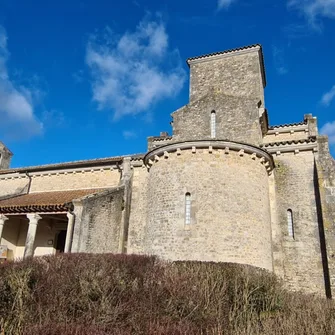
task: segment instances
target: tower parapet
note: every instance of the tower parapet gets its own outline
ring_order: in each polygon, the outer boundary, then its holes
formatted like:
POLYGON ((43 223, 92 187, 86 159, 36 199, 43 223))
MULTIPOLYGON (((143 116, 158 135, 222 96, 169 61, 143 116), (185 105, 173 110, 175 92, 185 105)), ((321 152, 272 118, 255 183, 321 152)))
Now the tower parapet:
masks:
POLYGON ((10 166, 10 162, 13 155, 11 151, 0 141, 0 170, 4 170, 9 168, 10 166))

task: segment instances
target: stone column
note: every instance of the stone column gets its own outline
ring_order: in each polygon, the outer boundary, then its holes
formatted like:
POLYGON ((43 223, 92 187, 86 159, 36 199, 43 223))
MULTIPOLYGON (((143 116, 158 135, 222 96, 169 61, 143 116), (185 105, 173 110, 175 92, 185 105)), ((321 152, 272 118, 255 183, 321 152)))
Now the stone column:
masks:
POLYGON ((29 226, 25 245, 24 256, 25 258, 31 256, 33 256, 34 250, 34 245, 36 234, 37 227, 38 223, 42 218, 41 216, 35 213, 31 213, 33 214, 27 214, 27 218, 29 219, 29 226))
POLYGON ((5 222, 6 221, 8 220, 8 217, 4 216, 6 215, 0 214, 0 244, 1 242, 2 234, 5 222))
POLYGON ((73 236, 74 220, 74 214, 70 212, 67 212, 68 221, 66 238, 65 243, 64 253, 69 253, 71 250, 72 240, 73 236))
POLYGON ((129 222, 131 207, 132 187, 132 183, 133 171, 131 165, 131 157, 123 157, 123 168, 122 172, 121 185, 124 185, 124 209, 122 213, 122 216, 120 230, 120 236, 118 250, 119 253, 126 253, 127 244, 128 236, 129 222))

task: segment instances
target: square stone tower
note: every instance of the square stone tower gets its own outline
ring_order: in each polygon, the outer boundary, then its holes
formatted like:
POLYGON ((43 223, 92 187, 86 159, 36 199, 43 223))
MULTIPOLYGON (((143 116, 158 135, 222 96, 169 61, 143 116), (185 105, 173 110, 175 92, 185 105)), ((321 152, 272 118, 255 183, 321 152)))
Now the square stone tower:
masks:
POLYGON ((173 134, 176 140, 210 139, 235 141, 257 145, 261 145, 263 136, 262 127, 262 121, 265 117, 264 98, 264 88, 266 84, 262 50, 261 45, 253 45, 237 49, 190 58, 186 61, 190 68, 190 103, 173 113, 173 134), (215 133, 211 130, 215 128, 215 133))

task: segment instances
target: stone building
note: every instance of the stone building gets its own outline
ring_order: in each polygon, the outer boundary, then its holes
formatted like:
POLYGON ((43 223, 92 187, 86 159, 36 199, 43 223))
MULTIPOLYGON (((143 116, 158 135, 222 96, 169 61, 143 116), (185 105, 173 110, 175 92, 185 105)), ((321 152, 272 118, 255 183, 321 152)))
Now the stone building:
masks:
POLYGON ((299 123, 270 126, 264 102, 266 79, 261 45, 251 46, 187 59, 190 69, 190 92, 188 104, 172 113, 172 137, 164 132, 158 137, 149 137, 147 154, 10 169, 9 165, 12 153, 0 142, 0 235, 5 257, 9 259, 62 252, 122 253, 153 254, 169 260, 194 260, 243 263, 267 269, 283 277, 289 287, 324 294, 331 297, 335 289, 335 163, 329 152, 327 137, 318 135, 316 118, 308 113, 299 123))

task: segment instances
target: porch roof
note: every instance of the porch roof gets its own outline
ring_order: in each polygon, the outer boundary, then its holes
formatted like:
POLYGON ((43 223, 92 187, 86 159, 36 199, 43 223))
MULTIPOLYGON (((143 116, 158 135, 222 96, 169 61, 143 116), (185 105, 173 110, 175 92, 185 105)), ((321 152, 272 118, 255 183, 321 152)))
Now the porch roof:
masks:
POLYGON ((50 212, 62 212, 70 210, 73 206, 72 201, 79 198, 92 194, 101 192, 107 189, 83 189, 81 190, 55 191, 51 192, 44 192, 32 193, 11 197, 6 199, 0 200, 0 213, 4 214, 19 213, 50 212))

